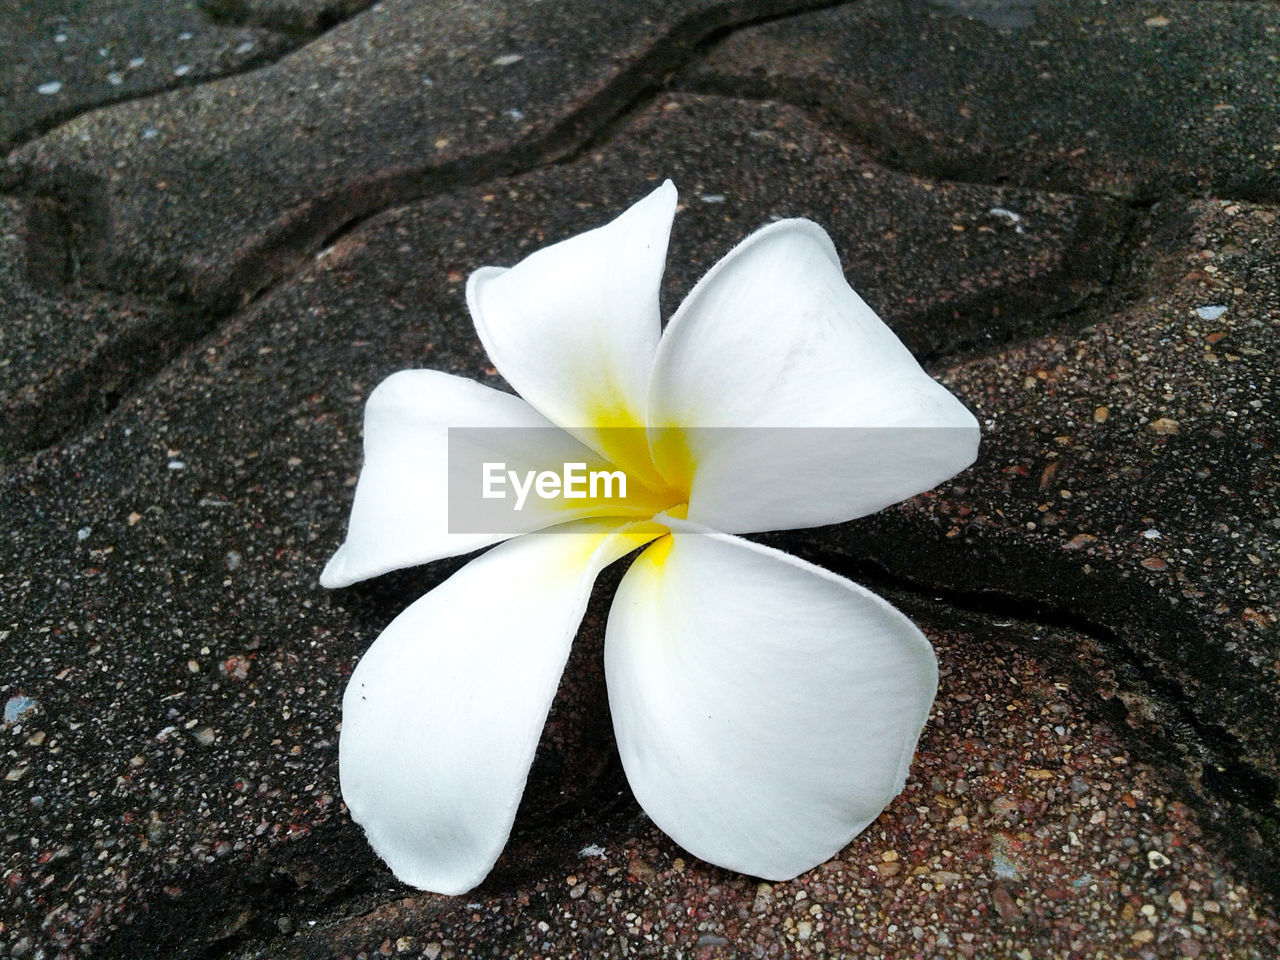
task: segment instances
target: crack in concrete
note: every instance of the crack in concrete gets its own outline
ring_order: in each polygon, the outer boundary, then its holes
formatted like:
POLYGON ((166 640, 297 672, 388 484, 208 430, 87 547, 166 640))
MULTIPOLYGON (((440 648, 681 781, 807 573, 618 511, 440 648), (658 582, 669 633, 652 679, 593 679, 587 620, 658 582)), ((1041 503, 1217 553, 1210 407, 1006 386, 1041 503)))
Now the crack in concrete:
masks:
MULTIPOLYGON (((1000 157, 974 152, 961 161, 936 158, 925 132, 899 127, 899 140, 894 140, 892 126, 853 123, 848 117, 837 115, 817 95, 806 95, 803 83, 780 80, 746 80, 682 75, 675 77, 670 92, 727 97, 741 100, 787 104, 805 113, 831 133, 869 154, 877 164, 893 172, 925 179, 996 188, 1017 188, 1043 193, 1059 193, 1123 203, 1136 208, 1146 208, 1163 201, 1204 199, 1207 194, 1176 190, 1149 194, 1137 194, 1082 188, 1079 183, 1049 175, 1031 185, 1018 180, 1014 172, 1000 165, 1000 157)), ((1212 194, 1217 199, 1266 205, 1280 205, 1280 197, 1262 188, 1233 195, 1212 194)), ((1266 0, 1237 0, 1237 2, 1262 2, 1266 0)))
POLYGON ((211 22, 233 26, 256 26, 287 35, 305 38, 308 42, 364 11, 373 4, 374 0, 339 0, 332 4, 322 4, 318 11, 307 5, 300 9, 286 4, 255 4, 247 0, 196 0, 198 6, 211 22))
MULTIPOLYGON (((649 83, 637 84, 629 95, 617 97, 617 102, 601 109, 598 116, 591 118, 596 101, 589 102, 577 113, 567 118, 543 139, 554 142, 558 131, 564 130, 562 138, 568 141, 564 149, 533 159, 526 164, 440 185, 438 189, 391 199, 366 213, 348 219, 329 233, 316 245, 318 250, 328 248, 353 232, 369 220, 396 207, 423 200, 459 187, 474 187, 505 177, 517 176, 540 169, 566 166, 579 162, 617 136, 637 115, 652 105, 659 95, 670 90, 663 80, 685 67, 702 50, 735 32, 790 17, 843 6, 858 0, 814 0, 812 5, 782 13, 765 14, 717 27, 689 44, 686 57, 637 72, 652 75, 649 83), (574 144, 574 128, 580 128, 574 144)), ((620 75, 614 85, 623 86, 624 75, 620 75)), ((475 163, 469 160, 462 170, 469 170, 475 163)))
MULTIPOLYGON (((1149 290, 1132 276, 1133 265, 1147 236, 1145 229, 1153 202, 1135 201, 1126 205, 1123 221, 1114 232, 1083 231, 1076 244, 1064 256, 1064 261, 1075 262, 1074 248, 1099 240, 1111 240, 1107 253, 1107 264, 1098 280, 1099 288, 1083 294, 1077 303, 1033 316, 1034 330, 1028 333, 1013 328, 997 338, 960 341, 953 348, 922 354, 917 358, 926 370, 937 371, 946 367, 992 356, 1034 341, 1046 335, 1076 332, 1138 300, 1149 290)), ((1052 277, 1054 282, 1070 287, 1075 273, 1066 273, 1052 277)), ((989 308, 991 301, 987 298, 971 308, 977 313, 989 308)))

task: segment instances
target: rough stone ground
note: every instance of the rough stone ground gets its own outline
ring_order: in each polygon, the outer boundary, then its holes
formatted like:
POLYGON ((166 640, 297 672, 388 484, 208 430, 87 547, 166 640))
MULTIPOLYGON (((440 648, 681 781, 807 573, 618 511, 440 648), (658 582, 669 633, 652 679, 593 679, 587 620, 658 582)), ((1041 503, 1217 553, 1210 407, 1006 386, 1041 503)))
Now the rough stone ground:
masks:
POLYGON ((194 0, 159 4, 136 0, 100 0, 90 5, 35 0, 6 6, 4 31, 0 38, 0 145, 7 148, 84 111, 113 102, 138 98, 163 90, 190 85, 266 63, 305 38, 287 36, 281 30, 316 31, 321 25, 319 14, 331 6, 335 15, 353 4, 310 4, 317 12, 309 21, 255 18, 260 26, 230 24, 227 17, 210 18, 194 0))
POLYGON ((868 2, 640 4, 254 2, 148 5, 119 1, 94 18, 46 2, 0 24, 0 138, 10 148, 0 198, 0 407, 10 428, 0 446, 0 666, 3 877, 0 952, 17 957, 806 957, 1274 957, 1280 949, 1277 579, 1277 390, 1280 7, 1273 3, 868 2), (766 885, 698 863, 661 835, 636 808, 615 760, 598 660, 610 578, 604 577, 548 725, 511 844, 486 884, 460 900, 423 895, 395 883, 346 816, 337 788, 336 743, 344 678, 379 628, 453 567, 447 563, 327 594, 314 579, 341 537, 356 472, 363 398, 390 371, 425 365, 496 382, 462 304, 466 274, 606 220, 667 175, 683 193, 664 291, 666 311, 731 244, 773 216, 810 216, 830 229, 851 281, 986 424, 979 464, 938 491, 856 524, 776 538, 785 546, 882 590, 918 620, 940 650, 943 685, 906 792, 834 861, 791 883, 766 885), (158 66, 188 47, 192 70, 175 77, 158 66))

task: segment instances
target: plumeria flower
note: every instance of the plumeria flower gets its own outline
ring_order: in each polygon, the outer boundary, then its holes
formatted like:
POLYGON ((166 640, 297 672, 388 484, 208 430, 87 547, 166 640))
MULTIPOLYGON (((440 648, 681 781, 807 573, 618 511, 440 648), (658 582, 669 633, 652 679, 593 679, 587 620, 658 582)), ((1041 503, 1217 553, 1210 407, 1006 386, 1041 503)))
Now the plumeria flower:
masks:
POLYGON ((537 251, 511 269, 483 267, 468 280, 467 302, 487 355, 519 397, 434 370, 402 371, 379 384, 367 402, 364 431, 365 457, 345 541, 321 575, 328 588, 493 545, 397 616, 360 660, 345 692, 339 757, 342 797, 378 853, 404 883, 450 895, 481 883, 506 843, 540 735, 596 576, 605 566, 643 547, 621 581, 605 630, 605 674, 618 750, 635 797, 656 824, 690 853, 721 867, 773 880, 789 879, 831 857, 870 823, 901 790, 937 687, 936 657, 920 630, 888 603, 852 581, 737 534, 842 523, 929 489, 974 462, 978 441, 977 421, 948 391, 925 374, 903 345, 847 284, 828 234, 809 220, 780 220, 746 238, 699 282, 662 332, 658 294, 678 196, 669 180, 608 225, 537 251), (449 527, 449 429, 493 427, 466 433, 489 461, 553 470, 565 463, 606 464, 631 480, 626 497, 532 500, 507 531, 476 533, 449 527))

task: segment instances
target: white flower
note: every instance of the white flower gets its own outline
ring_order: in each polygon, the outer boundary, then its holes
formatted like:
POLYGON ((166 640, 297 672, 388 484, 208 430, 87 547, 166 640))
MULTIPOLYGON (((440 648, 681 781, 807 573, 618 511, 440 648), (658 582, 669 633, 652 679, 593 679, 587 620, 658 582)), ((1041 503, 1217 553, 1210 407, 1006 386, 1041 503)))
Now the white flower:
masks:
POLYGON ((975 460, 979 428, 969 411, 932 379, 846 282, 829 236, 809 220, 778 221, 747 238, 703 277, 662 332, 658 293, 677 196, 669 180, 610 224, 536 252, 512 269, 482 268, 470 277, 466 295, 478 333, 493 363, 520 397, 431 370, 400 371, 375 389, 365 410, 365 458, 346 539, 321 576, 331 588, 502 541, 413 604, 389 625, 356 666, 344 697, 340 757, 342 796, 376 851, 405 883, 443 893, 463 893, 484 879, 506 842, 540 734, 595 577, 603 567, 645 544, 613 599, 605 640, 606 677, 618 748, 635 797, 657 825, 691 853, 722 867, 775 880, 788 879, 828 859, 873 820, 902 787, 936 689, 936 657, 920 630, 885 601, 843 577, 732 534, 843 522, 931 488, 975 460), (492 450, 491 460, 553 468, 570 461, 608 460, 641 484, 620 509, 597 501, 567 512, 563 501, 530 503, 520 537, 450 532, 446 499, 448 427, 549 427, 564 431, 493 431, 494 438, 539 437, 539 448, 492 450))

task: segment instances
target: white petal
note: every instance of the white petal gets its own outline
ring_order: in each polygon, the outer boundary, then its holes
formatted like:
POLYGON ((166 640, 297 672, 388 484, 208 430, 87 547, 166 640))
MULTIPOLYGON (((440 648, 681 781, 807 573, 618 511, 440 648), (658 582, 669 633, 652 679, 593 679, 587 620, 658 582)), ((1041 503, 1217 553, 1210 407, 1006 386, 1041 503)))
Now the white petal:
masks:
MULTIPOLYGON (((391 375, 374 390, 367 403, 364 424, 364 463, 356 489, 346 541, 329 561, 319 580, 325 587, 339 587, 386 572, 476 550, 520 532, 545 528, 592 512, 590 507, 571 512, 555 502, 529 498, 521 512, 510 515, 512 528, 494 532, 450 531, 449 500, 449 428, 500 428, 468 431, 467 440, 482 445, 491 437, 496 446, 485 459, 506 463, 510 469, 559 469, 564 462, 588 462, 595 468, 605 466, 593 452, 553 425, 520 398, 465 379, 430 370, 407 370, 391 375)), ((478 463, 482 454, 473 451, 466 460, 478 463)))
POLYGON ((515 538, 478 557, 403 612, 383 632, 354 669, 344 697, 339 751, 342 797, 376 851, 403 882, 436 892, 457 895, 483 880, 506 842, 541 731, 597 572, 644 541, 589 523, 580 526, 587 533, 544 533, 515 538))
POLYGON ((544 415, 629 470, 642 471, 644 465, 627 462, 599 430, 642 428, 649 375, 661 333, 659 291, 677 196, 674 186, 668 181, 607 225, 537 251, 511 269, 483 268, 469 278, 466 297, 480 338, 492 362, 512 386, 544 415))
POLYGON ((624 768, 637 800, 660 828, 690 852, 721 867, 774 880, 788 879, 828 859, 866 827, 901 790, 936 689, 936 662, 929 643, 910 621, 880 598, 852 582, 780 552, 730 536, 678 532, 651 545, 627 571, 614 602, 607 627, 605 658, 611 710, 624 768))
POLYGON ((694 288, 669 325, 656 357, 649 399, 651 437, 659 469, 677 486, 692 484, 689 518, 725 532, 810 527, 860 517, 930 488, 969 465, 977 455, 977 420, 944 388, 924 373, 906 348, 845 281, 834 247, 823 229, 807 220, 779 221, 749 237, 722 260, 694 288))

